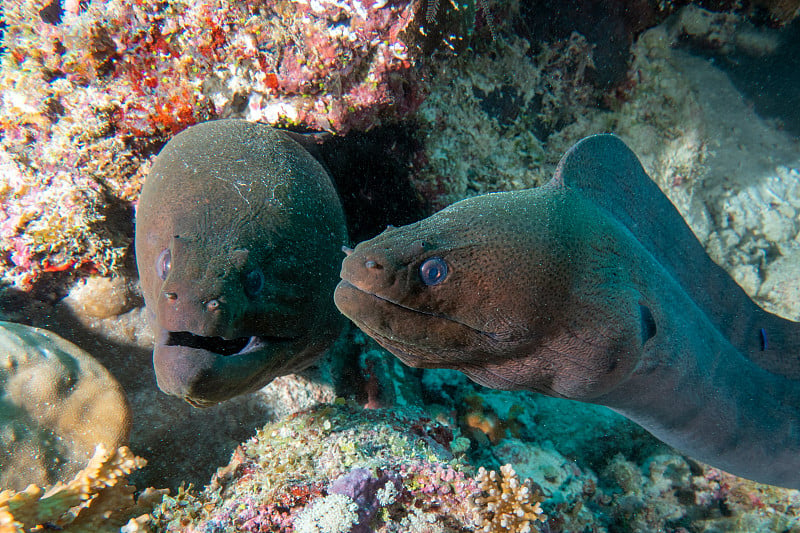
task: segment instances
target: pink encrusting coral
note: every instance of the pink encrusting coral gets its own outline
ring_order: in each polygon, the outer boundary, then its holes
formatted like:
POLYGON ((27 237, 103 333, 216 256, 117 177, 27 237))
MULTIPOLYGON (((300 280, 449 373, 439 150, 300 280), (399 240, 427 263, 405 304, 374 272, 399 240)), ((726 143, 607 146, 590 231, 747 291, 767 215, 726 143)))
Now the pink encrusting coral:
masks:
POLYGON ((164 140, 194 123, 216 117, 239 116, 252 120, 343 133, 354 127, 364 129, 415 110, 424 96, 402 36, 415 15, 413 1, 375 3, 358 0, 261 1, 153 2, 140 1, 13 0, 4 3, 4 49, 0 71, 0 202, 0 278, 28 288, 42 271, 71 269, 80 266, 104 273, 118 268, 130 245, 131 220, 109 221, 110 212, 135 201, 150 156, 164 140))

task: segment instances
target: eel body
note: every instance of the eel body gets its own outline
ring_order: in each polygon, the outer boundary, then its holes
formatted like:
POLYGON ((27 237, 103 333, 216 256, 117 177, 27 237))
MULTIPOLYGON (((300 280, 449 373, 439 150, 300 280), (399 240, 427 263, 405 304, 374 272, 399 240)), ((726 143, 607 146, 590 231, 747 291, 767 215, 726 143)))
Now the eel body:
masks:
POLYGON ((330 299, 337 282, 341 247, 347 240, 344 216, 337 194, 327 172, 306 150, 280 130, 240 120, 220 120, 194 125, 171 139, 159 153, 145 181, 137 209, 135 241, 137 264, 146 305, 156 336, 153 359, 158 385, 164 392, 183 398, 196 406, 205 406, 260 388, 275 377, 297 371, 311 364, 341 332, 344 321, 330 299))
POLYGON ((800 324, 763 312, 707 254, 666 197, 646 175, 635 155, 614 135, 596 135, 580 141, 562 159, 553 179, 542 188, 490 194, 461 201, 419 222, 387 231, 357 246, 344 261, 334 299, 341 312, 411 367, 459 369, 476 382, 498 389, 524 390, 608 406, 644 427, 656 437, 695 458, 745 478, 800 489, 800 324))

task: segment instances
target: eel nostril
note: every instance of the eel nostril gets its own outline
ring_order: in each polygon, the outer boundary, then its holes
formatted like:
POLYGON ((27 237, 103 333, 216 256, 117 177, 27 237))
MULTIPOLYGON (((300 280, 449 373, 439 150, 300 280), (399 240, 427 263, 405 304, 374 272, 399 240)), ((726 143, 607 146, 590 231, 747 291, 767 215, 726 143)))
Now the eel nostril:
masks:
POLYGON ((381 265, 376 262, 372 260, 366 260, 364 264, 366 268, 371 269, 382 269, 382 265, 381 265))
POLYGON ((169 292, 165 291, 164 294, 167 299, 172 300, 176 300, 179 298, 178 297, 177 293, 173 292, 169 292))

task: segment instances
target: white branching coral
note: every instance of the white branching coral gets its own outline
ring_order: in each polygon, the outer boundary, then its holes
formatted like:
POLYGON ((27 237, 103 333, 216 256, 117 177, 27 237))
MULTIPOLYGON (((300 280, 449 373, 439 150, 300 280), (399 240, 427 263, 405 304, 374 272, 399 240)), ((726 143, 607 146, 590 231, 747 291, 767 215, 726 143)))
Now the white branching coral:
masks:
POLYGON ((479 531, 490 532, 529 533, 533 531, 539 531, 534 522, 545 520, 540 504, 542 497, 540 492, 533 489, 531 480, 520 481, 518 476, 510 464, 506 464, 500 468, 500 475, 494 470, 488 471, 481 467, 476 477, 481 491, 481 495, 473 497, 473 520, 479 531))

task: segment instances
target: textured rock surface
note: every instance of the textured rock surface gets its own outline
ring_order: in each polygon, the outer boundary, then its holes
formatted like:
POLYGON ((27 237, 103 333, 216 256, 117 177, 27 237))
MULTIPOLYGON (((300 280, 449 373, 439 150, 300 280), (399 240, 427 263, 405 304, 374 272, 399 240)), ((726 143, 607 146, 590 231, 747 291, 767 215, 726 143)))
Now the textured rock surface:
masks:
POLYGON ((0 322, 0 487, 20 490, 30 483, 49 485, 72 476, 83 467, 98 443, 114 450, 127 442, 131 423, 131 414, 121 387, 108 371, 87 353, 52 332, 9 322, 0 322))

